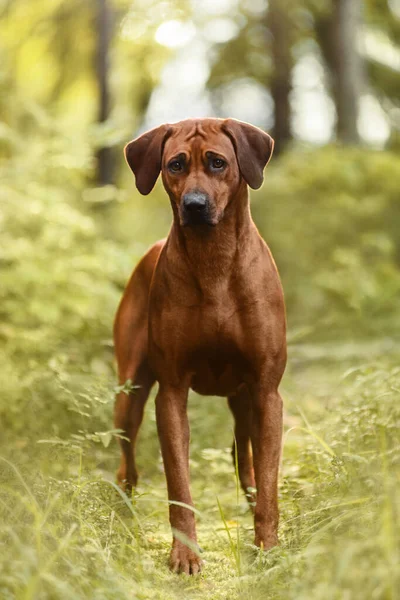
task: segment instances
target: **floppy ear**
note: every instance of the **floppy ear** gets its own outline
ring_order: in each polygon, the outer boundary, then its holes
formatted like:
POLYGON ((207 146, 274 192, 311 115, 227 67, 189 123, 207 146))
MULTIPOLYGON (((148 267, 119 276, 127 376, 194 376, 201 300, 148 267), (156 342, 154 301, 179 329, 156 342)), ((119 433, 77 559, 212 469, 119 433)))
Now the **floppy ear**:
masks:
POLYGON ((261 185, 263 181, 263 170, 268 163, 273 153, 274 141, 269 135, 260 129, 247 123, 242 122, 234 119, 225 119, 222 125, 223 131, 230 137, 235 149, 237 159, 240 171, 242 175, 250 187, 257 190, 261 185))
POLYGON ((150 193, 154 186, 161 170, 163 147, 168 135, 170 134, 171 128, 167 125, 163 125, 148 131, 126 145, 124 150, 126 161, 133 172, 135 176, 136 186, 141 194, 146 195, 150 193))

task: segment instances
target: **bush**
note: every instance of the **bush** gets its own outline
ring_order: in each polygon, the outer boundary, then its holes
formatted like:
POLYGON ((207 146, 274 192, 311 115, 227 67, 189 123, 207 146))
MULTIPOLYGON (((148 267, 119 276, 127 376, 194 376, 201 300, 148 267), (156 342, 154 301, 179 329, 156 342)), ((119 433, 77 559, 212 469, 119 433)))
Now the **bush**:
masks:
POLYGON ((262 233, 270 245, 277 262, 284 283, 289 317, 292 324, 320 324, 350 327, 354 325, 354 330, 380 331, 384 321, 387 325, 396 313, 400 288, 400 228, 400 202, 398 180, 399 157, 388 152, 375 152, 364 149, 332 147, 323 149, 304 151, 292 151, 274 164, 266 171, 266 181, 262 189, 255 194, 253 212, 262 233))

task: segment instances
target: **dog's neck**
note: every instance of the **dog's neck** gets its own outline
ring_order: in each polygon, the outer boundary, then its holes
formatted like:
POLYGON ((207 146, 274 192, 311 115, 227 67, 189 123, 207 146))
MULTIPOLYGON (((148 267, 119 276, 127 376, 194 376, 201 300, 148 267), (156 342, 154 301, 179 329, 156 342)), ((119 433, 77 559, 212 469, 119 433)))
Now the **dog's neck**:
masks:
POLYGON ((182 256, 187 258, 181 266, 184 270, 188 268, 201 287, 216 280, 225 280, 230 277, 233 267, 238 264, 236 258, 239 250, 242 262, 246 262, 246 255, 250 258, 250 252, 246 252, 251 245, 257 230, 251 216, 249 201, 249 195, 247 186, 241 186, 235 197, 232 197, 225 210, 223 217, 216 226, 205 226, 201 228, 191 227, 184 227, 180 224, 178 215, 174 213, 174 219, 169 238, 169 243, 180 251, 173 256, 182 256))

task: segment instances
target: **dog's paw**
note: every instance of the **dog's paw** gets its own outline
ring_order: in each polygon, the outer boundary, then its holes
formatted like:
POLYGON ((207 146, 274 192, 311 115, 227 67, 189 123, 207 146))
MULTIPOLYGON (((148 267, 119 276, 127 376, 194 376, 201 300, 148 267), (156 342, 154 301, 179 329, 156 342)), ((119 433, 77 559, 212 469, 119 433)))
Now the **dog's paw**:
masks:
POLYGON ((137 485, 138 478, 136 473, 130 472, 125 468, 121 466, 117 472, 117 482, 119 486, 126 494, 130 495, 132 491, 137 485))
POLYGON ((195 575, 201 572, 202 566, 202 561, 196 553, 181 542, 175 539, 170 555, 169 564, 171 571, 178 574, 195 575))

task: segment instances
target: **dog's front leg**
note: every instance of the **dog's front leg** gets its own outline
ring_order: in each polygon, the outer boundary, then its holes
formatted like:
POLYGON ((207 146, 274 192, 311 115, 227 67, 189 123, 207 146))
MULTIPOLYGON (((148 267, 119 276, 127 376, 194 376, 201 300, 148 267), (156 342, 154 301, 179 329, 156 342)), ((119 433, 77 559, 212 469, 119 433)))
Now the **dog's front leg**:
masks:
POLYGON ((255 544, 267 550, 278 543, 277 533, 279 516, 278 507, 278 475, 281 449, 282 429, 282 400, 277 390, 262 382, 257 388, 253 396, 253 412, 251 438, 252 442, 254 467, 257 491, 254 520, 255 528, 255 544))
POLYGON ((178 573, 195 574, 201 570, 201 561, 197 554, 192 548, 197 545, 194 512, 179 503, 192 506, 192 501, 189 484, 189 425, 187 413, 187 404, 188 388, 178 388, 160 383, 160 388, 156 400, 156 408, 157 424, 166 475, 169 501, 171 502, 169 509, 170 521, 173 532, 173 544, 170 557, 170 566, 173 571, 178 573), (175 535, 175 531, 182 533, 180 539, 175 535), (186 538, 192 547, 191 548, 185 543, 186 538))

